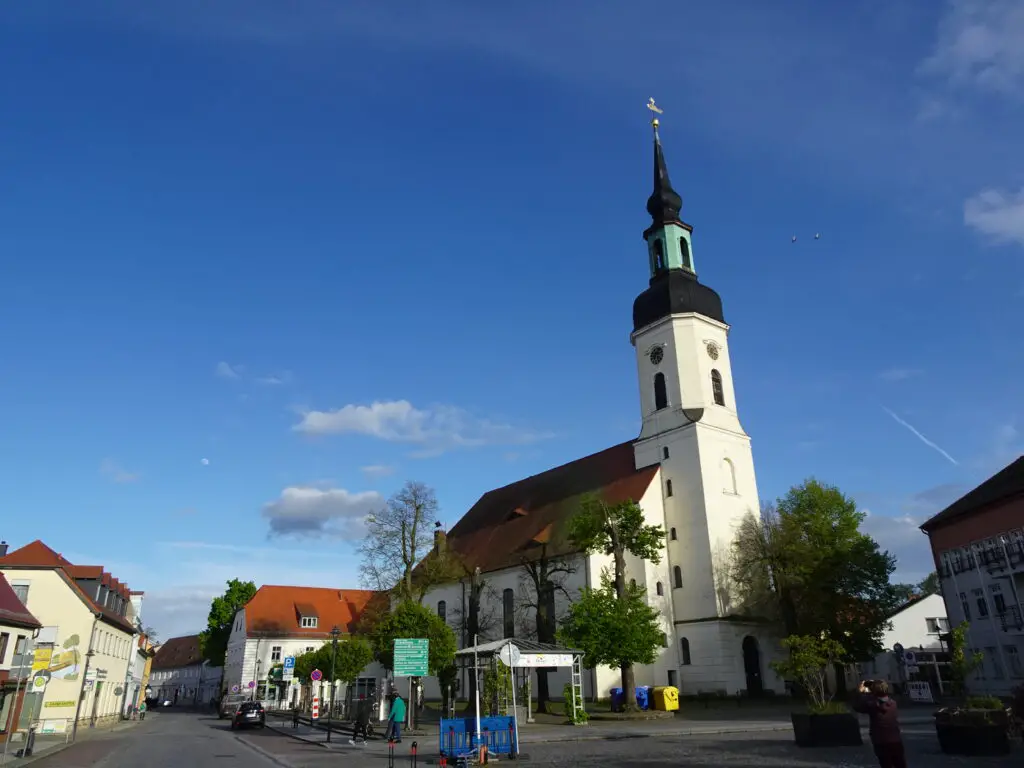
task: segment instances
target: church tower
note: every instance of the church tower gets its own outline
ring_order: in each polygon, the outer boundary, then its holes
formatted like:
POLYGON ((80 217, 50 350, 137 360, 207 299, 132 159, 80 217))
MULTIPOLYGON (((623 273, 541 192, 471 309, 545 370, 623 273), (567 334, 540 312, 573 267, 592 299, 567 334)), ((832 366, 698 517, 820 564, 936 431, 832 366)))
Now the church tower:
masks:
POLYGON ((759 504, 750 440, 740 423, 733 384, 726 324, 720 295, 697 278, 692 226, 681 219, 682 200, 671 184, 656 118, 653 122, 654 185, 646 207, 652 221, 644 233, 650 277, 648 287, 634 300, 632 343, 635 348, 639 379, 642 428, 634 447, 637 468, 660 464, 665 523, 669 586, 678 646, 681 641, 696 655, 698 643, 718 661, 700 673, 709 676, 699 682, 733 690, 744 675, 740 644, 745 642, 734 622, 719 621, 735 611, 726 576, 731 546, 737 526, 748 513, 759 515, 759 504))

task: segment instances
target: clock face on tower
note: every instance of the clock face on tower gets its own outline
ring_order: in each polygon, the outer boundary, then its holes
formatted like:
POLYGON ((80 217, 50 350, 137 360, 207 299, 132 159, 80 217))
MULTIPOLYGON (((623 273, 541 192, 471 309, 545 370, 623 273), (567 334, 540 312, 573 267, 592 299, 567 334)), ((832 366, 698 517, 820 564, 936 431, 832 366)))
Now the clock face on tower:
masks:
POLYGON ((649 354, 649 358, 652 364, 657 365, 661 363, 663 359, 664 353, 663 347, 657 346, 650 350, 649 354))
POLYGON ((713 342, 708 342, 706 346, 707 353, 712 360, 717 360, 719 356, 719 349, 717 345, 713 342))

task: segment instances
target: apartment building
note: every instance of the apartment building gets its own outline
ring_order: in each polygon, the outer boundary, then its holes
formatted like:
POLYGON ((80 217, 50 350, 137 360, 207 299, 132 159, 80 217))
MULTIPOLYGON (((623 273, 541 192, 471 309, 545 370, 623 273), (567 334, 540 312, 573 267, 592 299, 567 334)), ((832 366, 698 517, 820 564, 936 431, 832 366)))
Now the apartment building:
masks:
MULTIPOLYGON (((22 705, 26 691, 26 684, 31 671, 34 638, 38 635, 41 625, 23 604, 4 576, 0 573, 0 744, 10 739, 12 734, 25 728, 31 713, 26 710, 23 717, 22 705)), ((0 542, 0 547, 7 546, 0 542)))
POLYGON ((199 635, 191 635, 170 639, 158 647, 153 661, 150 682, 153 697, 162 702, 169 701, 175 705, 195 705, 208 704, 219 695, 224 668, 211 666, 202 656, 199 635))
POLYGON ((974 692, 1004 695, 1024 682, 1024 616, 1021 593, 1024 588, 1024 455, 924 523, 921 528, 928 535, 940 580, 948 618, 952 627, 967 621, 969 647, 983 654, 983 663, 971 685, 974 692))
POLYGON ((77 716, 79 722, 98 723, 115 719, 126 709, 134 678, 133 669, 140 631, 130 589, 101 566, 75 565, 41 541, 37 540, 0 557, 0 570, 20 600, 43 626, 37 641, 33 666, 46 662, 50 678, 43 692, 28 693, 25 704, 38 713, 37 719, 42 733, 62 733, 71 728, 77 716))

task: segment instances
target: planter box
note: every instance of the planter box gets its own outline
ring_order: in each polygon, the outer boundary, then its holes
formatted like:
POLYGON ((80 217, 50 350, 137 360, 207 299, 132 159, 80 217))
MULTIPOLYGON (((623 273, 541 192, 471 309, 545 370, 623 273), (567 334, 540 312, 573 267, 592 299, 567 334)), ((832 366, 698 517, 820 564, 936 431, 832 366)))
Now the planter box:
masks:
POLYGON ((792 713, 791 717, 797 746, 804 747, 832 747, 859 746, 863 744, 859 720, 853 713, 824 714, 792 713))
POLYGON ((999 723, 989 724, 977 724, 943 723, 936 721, 936 730, 942 753, 971 756, 1001 755, 1010 754, 1010 743, 1007 725, 999 723))

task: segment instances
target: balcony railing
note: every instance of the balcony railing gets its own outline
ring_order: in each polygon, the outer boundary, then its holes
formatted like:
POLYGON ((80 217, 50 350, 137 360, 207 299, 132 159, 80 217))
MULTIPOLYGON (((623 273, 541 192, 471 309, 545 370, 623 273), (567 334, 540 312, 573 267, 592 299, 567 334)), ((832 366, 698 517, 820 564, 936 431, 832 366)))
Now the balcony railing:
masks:
POLYGON ((1003 631, 1017 631, 1024 630, 1024 621, 1019 608, 1015 606, 1011 606, 1006 608, 1003 612, 997 614, 1000 620, 1003 631))

